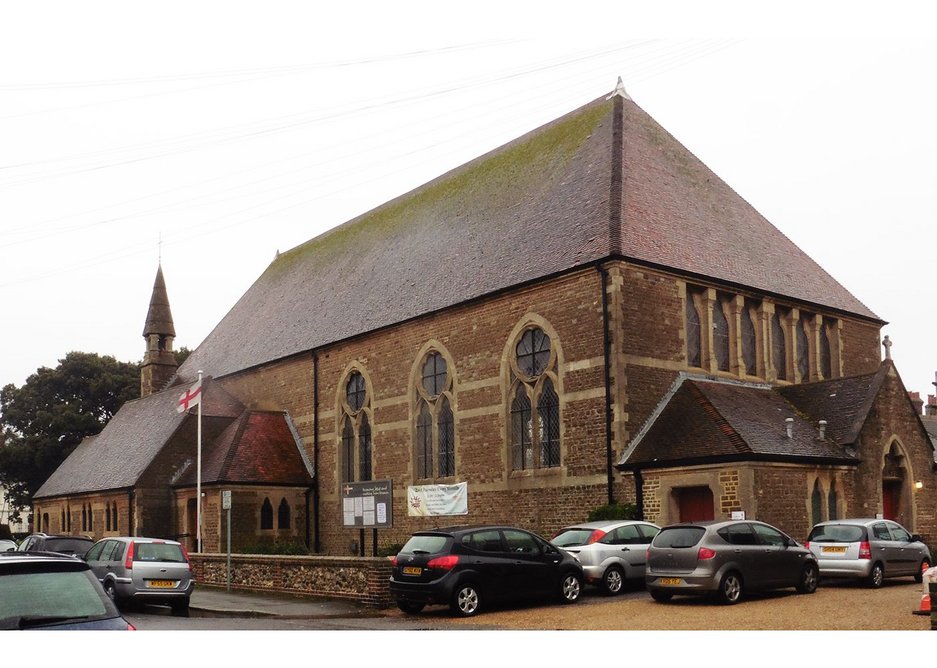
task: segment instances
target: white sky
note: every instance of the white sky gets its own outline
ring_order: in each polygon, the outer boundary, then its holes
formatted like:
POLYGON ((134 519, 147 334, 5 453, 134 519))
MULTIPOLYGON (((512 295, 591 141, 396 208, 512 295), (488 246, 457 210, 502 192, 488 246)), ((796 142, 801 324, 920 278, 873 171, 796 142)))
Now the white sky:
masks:
POLYGON ((0 385, 25 382, 28 375, 78 349, 138 362, 144 350, 142 330, 160 251, 180 348, 197 346, 276 255, 613 89, 619 75, 634 100, 885 321, 894 344, 893 355, 908 389, 932 394, 937 361, 931 341, 937 324, 932 261, 937 238, 937 120, 935 11, 925 3, 780 3, 769 13, 763 3, 608 2, 523 3, 345 3, 343 8, 321 9, 316 2, 14 3, 0 0, 0 385))

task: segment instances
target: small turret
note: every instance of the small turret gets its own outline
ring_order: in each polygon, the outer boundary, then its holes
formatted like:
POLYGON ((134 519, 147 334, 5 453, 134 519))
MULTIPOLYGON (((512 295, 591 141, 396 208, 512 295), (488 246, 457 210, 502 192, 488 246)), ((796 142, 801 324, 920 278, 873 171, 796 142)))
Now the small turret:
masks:
POLYGON ((141 369, 141 397, 145 397, 164 388, 176 372, 177 366, 173 350, 173 343, 175 332, 164 279, 160 264, 157 271, 143 334, 146 341, 146 349, 141 369))

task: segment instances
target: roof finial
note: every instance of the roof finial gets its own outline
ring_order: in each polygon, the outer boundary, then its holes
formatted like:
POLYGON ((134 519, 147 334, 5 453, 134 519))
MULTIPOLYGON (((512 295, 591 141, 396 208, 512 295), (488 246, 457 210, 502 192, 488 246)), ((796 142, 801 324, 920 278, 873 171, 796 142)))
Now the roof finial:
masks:
POLYGON ((622 78, 619 75, 617 82, 616 88, 605 100, 609 100, 615 96, 618 95, 627 100, 633 100, 628 94, 623 84, 622 78))
POLYGON ((882 344, 885 349, 885 359, 892 360, 891 352, 891 348, 893 344, 890 339, 889 335, 886 335, 882 344))

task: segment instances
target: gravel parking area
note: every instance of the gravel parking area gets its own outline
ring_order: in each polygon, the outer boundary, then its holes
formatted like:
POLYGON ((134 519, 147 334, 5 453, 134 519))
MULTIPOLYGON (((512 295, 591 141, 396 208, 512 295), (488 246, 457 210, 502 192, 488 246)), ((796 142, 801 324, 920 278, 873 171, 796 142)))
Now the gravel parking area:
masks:
POLYGON ((887 630, 898 631, 930 629, 930 617, 912 614, 919 608, 923 588, 909 580, 887 582, 880 590, 872 590, 856 584, 841 582, 824 583, 814 595, 799 595, 791 590, 752 596, 733 606, 723 606, 704 599, 678 597, 668 604, 656 603, 643 591, 630 592, 616 598, 606 598, 591 591, 579 602, 573 605, 510 606, 488 611, 468 620, 451 617, 446 609, 438 607, 428 608, 418 616, 456 630, 461 627, 519 630, 714 630, 718 631, 735 630, 887 630))

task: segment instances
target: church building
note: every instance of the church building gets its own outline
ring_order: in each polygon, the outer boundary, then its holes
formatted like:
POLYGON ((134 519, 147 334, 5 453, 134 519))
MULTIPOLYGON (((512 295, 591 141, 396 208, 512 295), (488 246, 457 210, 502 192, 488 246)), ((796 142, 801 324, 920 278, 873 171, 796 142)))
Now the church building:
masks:
POLYGON ((605 504, 628 503, 653 523, 728 517, 735 513, 773 523, 801 540, 819 519, 882 515, 933 541, 937 534, 935 451, 879 334, 884 322, 786 237, 637 105, 621 88, 278 256, 178 370, 171 358, 174 330, 162 272, 158 271, 145 331, 141 398, 125 405, 97 437, 86 440, 34 496, 35 528, 86 533, 180 536, 194 544, 196 410, 174 412, 180 395, 202 374, 203 551, 222 551, 227 523, 220 492, 231 491, 234 548, 288 541, 322 554, 368 553, 401 542, 413 531, 447 524, 510 523, 548 535, 605 504), (393 503, 387 527, 368 533, 350 528, 343 514, 344 490, 364 481, 391 481, 393 503), (468 492, 464 515, 411 515, 409 488, 463 485, 468 492))

